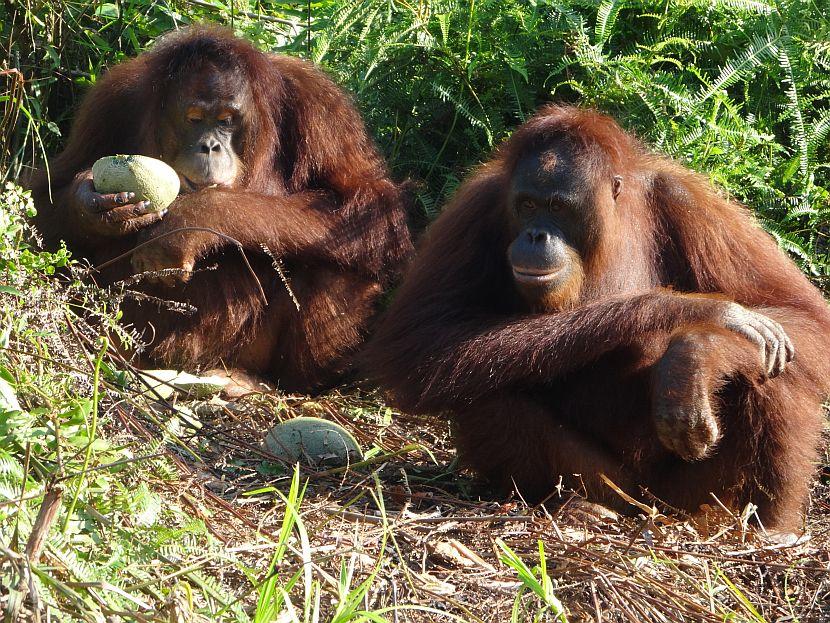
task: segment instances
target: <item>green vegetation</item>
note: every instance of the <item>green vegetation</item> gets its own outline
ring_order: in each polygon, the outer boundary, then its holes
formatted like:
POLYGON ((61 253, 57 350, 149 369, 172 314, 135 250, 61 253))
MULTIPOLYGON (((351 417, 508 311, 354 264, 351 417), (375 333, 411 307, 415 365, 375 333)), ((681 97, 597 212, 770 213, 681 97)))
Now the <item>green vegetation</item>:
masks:
MULTIPOLYGON (((756 211, 763 224, 820 286, 830 275, 830 1, 692 0, 673 1, 509 0, 339 0, 296 3, 271 0, 4 0, 0 8, 0 320, 0 611, 7 617, 48 613, 55 620, 216 621, 299 621, 586 620, 601 612, 621 619, 711 621, 819 620, 827 614, 826 543, 772 554, 746 541, 745 518, 732 517, 720 532, 655 516, 596 531, 557 527, 562 518, 535 514, 521 505, 476 503, 465 477, 451 472, 451 443, 443 423, 393 415, 374 395, 336 393, 311 402, 301 396, 259 398, 236 409, 180 399, 154 401, 131 368, 110 348, 107 336, 131 337, 117 326, 119 294, 92 288, 66 251, 43 253, 24 221, 32 203, 18 183, 47 155, 60 149, 81 94, 112 64, 139 53, 163 32, 196 21, 223 22, 267 49, 311 58, 352 92, 397 178, 411 180, 424 219, 433 218, 464 176, 539 105, 549 101, 581 102, 611 113, 648 143, 699 170, 756 211), (297 470, 265 459, 258 442, 277 418, 318 414, 348 426, 367 452, 363 470, 297 470)), ((813 525, 829 523, 827 472, 816 488, 813 525)))
POLYGON ((827 224, 830 201, 830 25, 828 0, 767 2, 752 0, 686 1, 479 1, 429 0, 412 3, 369 0, 299 3, 247 0, 176 1, 124 0, 115 3, 71 1, 56 3, 6 2, 1 41, 11 41, 3 56, 27 78, 21 124, 3 128, 8 140, 6 176, 14 177, 44 149, 51 152, 60 145, 79 95, 108 65, 138 53, 161 33, 195 20, 227 23, 262 47, 304 56, 324 66, 353 93, 398 177, 414 180, 423 211, 433 217, 466 172, 538 106, 546 101, 577 101, 606 110, 652 145, 709 174, 729 192, 755 209, 767 227, 813 276, 828 276, 827 224))

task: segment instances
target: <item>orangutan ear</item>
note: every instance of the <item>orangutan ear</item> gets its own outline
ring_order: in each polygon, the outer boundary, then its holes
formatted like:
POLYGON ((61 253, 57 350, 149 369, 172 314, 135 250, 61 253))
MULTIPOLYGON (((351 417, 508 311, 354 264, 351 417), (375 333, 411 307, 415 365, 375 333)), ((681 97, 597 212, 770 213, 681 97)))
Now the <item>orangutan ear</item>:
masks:
POLYGON ((613 176, 612 196, 616 200, 622 189, 623 176, 618 175, 613 176))

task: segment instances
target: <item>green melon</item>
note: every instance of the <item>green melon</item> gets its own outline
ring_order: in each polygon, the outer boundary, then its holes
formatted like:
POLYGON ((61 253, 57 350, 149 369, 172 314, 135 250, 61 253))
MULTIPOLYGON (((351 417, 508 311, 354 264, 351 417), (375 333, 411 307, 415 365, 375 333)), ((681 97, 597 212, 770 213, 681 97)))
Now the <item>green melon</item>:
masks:
POLYGON ((101 158, 95 162, 92 168, 93 182, 97 192, 104 193, 135 192, 137 201, 150 200, 150 205, 148 209, 152 211, 160 211, 168 207, 177 197, 180 187, 179 177, 175 170, 160 160, 140 155, 116 155, 101 158))
POLYGON ((264 443, 266 449, 275 456, 290 463, 300 461, 314 465, 324 464, 345 465, 362 460, 362 452, 357 441, 345 428, 333 422, 315 417, 299 417, 277 424, 266 436, 264 443))

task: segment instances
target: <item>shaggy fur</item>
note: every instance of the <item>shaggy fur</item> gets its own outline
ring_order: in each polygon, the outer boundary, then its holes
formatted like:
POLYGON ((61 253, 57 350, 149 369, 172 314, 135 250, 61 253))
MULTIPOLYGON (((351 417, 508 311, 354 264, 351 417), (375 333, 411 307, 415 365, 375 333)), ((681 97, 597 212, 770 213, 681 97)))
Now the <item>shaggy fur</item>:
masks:
MULTIPOLYGON (((702 503, 714 504, 711 493, 733 508, 754 501, 766 527, 797 529, 815 465, 822 426, 822 400, 830 390, 830 313, 822 296, 741 207, 721 197, 704 178, 660 156, 651 155, 609 117, 575 108, 549 106, 520 128, 464 186, 425 236, 416 259, 367 352, 367 367, 402 410, 449 413, 454 421, 460 455, 466 464, 506 488, 513 483, 523 495, 538 501, 554 491, 559 481, 619 510, 631 509, 599 478, 602 472, 634 496, 646 491, 673 507, 695 513, 702 503), (533 309, 516 292, 508 262, 505 193, 518 158, 562 135, 578 147, 579 163, 593 180, 620 174, 625 182, 615 204, 603 205, 586 235, 594 239, 592 257, 582 258, 581 284, 533 309), (720 440, 698 461, 685 460, 659 443, 652 402, 659 380, 708 388, 720 440), (795 344, 796 358, 777 378, 765 379, 756 346, 742 336, 719 326, 717 317, 729 300, 778 320, 795 344)), ((672 386, 659 396, 672 401, 672 386)))
MULTIPOLYGON (((111 69, 87 95, 77 116, 66 149, 50 162, 49 179, 44 170, 32 183, 38 213, 37 224, 51 246, 64 239, 74 254, 98 264, 134 247, 138 242, 184 226, 210 227, 241 242, 266 293, 267 305, 234 244, 205 232, 178 233, 158 240, 159 249, 172 257, 195 257, 198 267, 219 264, 214 272, 196 272, 188 283, 172 287, 148 284, 139 288, 153 297, 189 303, 198 310, 193 316, 166 310, 151 302, 127 301, 124 319, 144 331, 153 363, 184 368, 228 366, 266 375, 288 390, 307 390, 329 383, 343 369, 350 354, 362 343, 377 300, 388 280, 399 271, 411 250, 400 189, 392 182, 349 97, 312 65, 294 58, 262 54, 249 44, 220 29, 195 27, 164 37, 151 51, 111 69), (97 238, 68 216, 67 202, 73 179, 101 156, 122 153, 160 156, 165 96, 189 75, 208 64, 246 76, 253 93, 253 110, 248 112, 239 153, 245 173, 232 190, 213 189, 180 196, 162 221, 139 233, 114 240, 97 238), (300 306, 298 312, 263 245, 281 261, 300 306)), ((129 257, 101 276, 106 284, 128 276, 131 272, 129 257)))

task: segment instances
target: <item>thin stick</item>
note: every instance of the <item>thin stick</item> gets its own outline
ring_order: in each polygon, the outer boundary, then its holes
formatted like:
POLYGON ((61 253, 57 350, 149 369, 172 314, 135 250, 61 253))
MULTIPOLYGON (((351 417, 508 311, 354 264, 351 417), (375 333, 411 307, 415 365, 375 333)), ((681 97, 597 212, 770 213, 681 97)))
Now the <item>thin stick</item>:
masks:
MULTIPOLYGON (((64 489, 61 485, 53 484, 48 487, 25 548, 25 558, 21 570, 21 576, 17 586, 18 596, 12 607, 8 620, 17 621, 26 598, 34 588, 32 580, 31 565, 38 563, 45 541, 61 507, 64 489)), ((37 604, 37 594, 33 592, 33 595, 37 604)))
POLYGON ((260 244, 263 250, 272 260, 272 266, 278 274, 282 281, 285 287, 297 310, 300 311, 300 304, 294 292, 291 287, 287 276, 284 270, 280 259, 275 256, 265 244, 260 244))
MULTIPOLYGON (((508 522, 531 523, 535 521, 535 517, 529 516, 488 515, 484 516, 411 517, 395 522, 396 527, 416 524, 473 523, 491 523, 508 522)), ((328 515, 342 517, 347 519, 364 521, 368 523, 383 523, 382 517, 355 512, 337 508, 323 507, 322 512, 328 515)))
POLYGON ((45 540, 61 506, 64 490, 62 486, 57 484, 50 487, 44 496, 43 502, 41 506, 25 548, 26 555, 30 564, 35 564, 38 562, 45 540))
POLYGON ((264 304, 268 305, 268 301, 261 283, 249 262, 244 250, 243 244, 234 238, 221 233, 213 229, 204 227, 181 227, 161 234, 139 244, 130 250, 90 269, 97 272, 131 255, 136 251, 158 240, 173 234, 188 231, 198 231, 210 233, 230 242, 236 246, 242 257, 247 269, 255 281, 264 304))
POLYGON ((100 391, 100 373, 104 358, 109 348, 109 341, 103 337, 101 346, 95 360, 93 372, 93 387, 92 404, 90 416, 91 422, 87 423, 87 432, 88 442, 84 452, 84 457, 82 467, 78 477, 78 482, 64 520, 63 533, 67 531, 71 518, 74 513, 89 465, 97 431, 97 427, 100 391))

